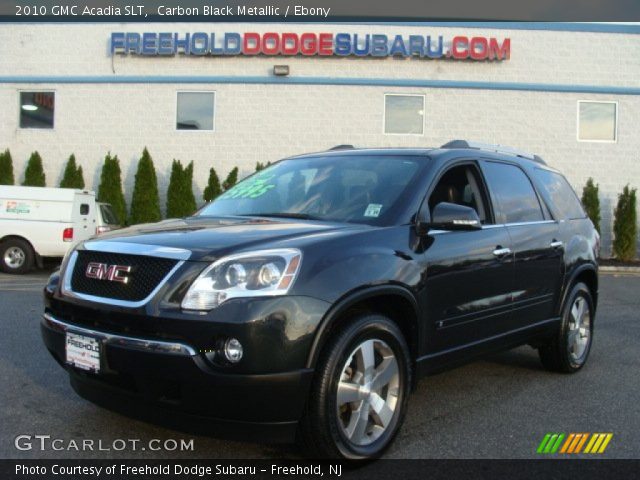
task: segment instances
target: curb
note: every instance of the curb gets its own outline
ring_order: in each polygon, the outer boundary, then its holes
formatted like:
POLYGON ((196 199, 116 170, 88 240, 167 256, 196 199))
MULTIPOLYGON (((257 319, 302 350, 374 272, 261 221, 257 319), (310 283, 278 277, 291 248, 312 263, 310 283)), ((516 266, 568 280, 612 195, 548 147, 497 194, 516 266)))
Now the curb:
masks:
POLYGON ((631 267, 615 266, 600 266, 598 270, 602 273, 613 274, 636 275, 640 276, 640 267, 630 266, 631 267))

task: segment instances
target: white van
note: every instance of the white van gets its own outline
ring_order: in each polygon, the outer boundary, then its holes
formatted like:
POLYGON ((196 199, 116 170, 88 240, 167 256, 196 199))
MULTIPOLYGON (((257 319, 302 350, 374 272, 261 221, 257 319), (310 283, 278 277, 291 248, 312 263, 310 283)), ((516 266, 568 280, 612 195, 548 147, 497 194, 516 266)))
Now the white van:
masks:
POLYGON ((0 270, 9 273, 26 273, 36 264, 42 265, 42 257, 63 257, 73 243, 118 227, 116 218, 109 204, 96 202, 95 192, 62 188, 29 187, 15 186, 0 186, 0 270))

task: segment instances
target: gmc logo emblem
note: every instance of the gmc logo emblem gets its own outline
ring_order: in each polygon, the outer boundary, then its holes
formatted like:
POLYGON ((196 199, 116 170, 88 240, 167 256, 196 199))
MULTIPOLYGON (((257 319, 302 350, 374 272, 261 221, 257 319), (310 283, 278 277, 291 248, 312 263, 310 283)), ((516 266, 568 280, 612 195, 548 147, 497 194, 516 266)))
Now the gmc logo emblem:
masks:
POLYGON ((85 274, 87 278, 91 278, 101 280, 113 281, 127 284, 129 278, 125 275, 131 271, 131 266, 117 265, 109 265, 104 263, 94 262, 90 262, 87 266, 85 274))

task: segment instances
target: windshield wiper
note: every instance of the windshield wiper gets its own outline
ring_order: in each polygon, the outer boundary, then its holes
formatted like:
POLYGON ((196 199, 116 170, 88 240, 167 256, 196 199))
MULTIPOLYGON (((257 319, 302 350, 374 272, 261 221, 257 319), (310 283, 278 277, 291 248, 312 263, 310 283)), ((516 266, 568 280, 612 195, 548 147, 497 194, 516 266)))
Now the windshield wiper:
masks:
POLYGON ((265 217, 288 218, 309 220, 320 220, 323 218, 305 213, 287 212, 269 212, 267 213, 244 214, 239 216, 260 217, 265 217))

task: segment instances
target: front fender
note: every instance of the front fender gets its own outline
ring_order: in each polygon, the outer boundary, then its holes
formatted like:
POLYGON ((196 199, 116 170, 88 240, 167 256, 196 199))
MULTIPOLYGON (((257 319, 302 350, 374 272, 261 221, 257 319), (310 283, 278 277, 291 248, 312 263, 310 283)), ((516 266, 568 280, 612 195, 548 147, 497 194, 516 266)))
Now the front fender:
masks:
POLYGON ((415 339, 407 339, 408 344, 414 340, 422 338, 421 325, 419 321, 419 307, 415 297, 411 291, 404 286, 393 284, 387 284, 383 285, 369 286, 356 289, 346 294, 327 311, 316 330, 305 368, 314 368, 316 364, 321 351, 335 325, 340 319, 344 313, 354 306, 364 301, 383 296, 387 297, 391 296, 401 298, 407 303, 413 314, 411 321, 412 329, 415 335, 415 339))

